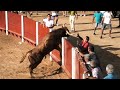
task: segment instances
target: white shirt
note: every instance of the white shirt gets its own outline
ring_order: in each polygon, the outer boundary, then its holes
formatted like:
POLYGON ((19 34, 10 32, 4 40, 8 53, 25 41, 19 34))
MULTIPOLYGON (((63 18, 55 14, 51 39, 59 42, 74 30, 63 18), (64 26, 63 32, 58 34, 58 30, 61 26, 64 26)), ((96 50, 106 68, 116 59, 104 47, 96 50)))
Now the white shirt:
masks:
POLYGON ((107 24, 111 24, 111 20, 112 16, 110 15, 113 15, 109 12, 105 12, 103 16, 104 20, 103 24, 104 23, 107 24))
POLYGON ((43 23, 44 21, 47 28, 48 26, 48 28, 53 26, 54 25, 54 21, 51 19, 52 20, 48 20, 48 18, 44 18, 46 19, 43 19, 43 23))
POLYGON ((98 78, 98 79, 102 79, 102 73, 100 69, 101 68, 95 67, 97 68, 92 69, 92 76, 98 78))
POLYGON ((55 11, 52 11, 52 16, 55 16, 59 14, 55 11))
POLYGON ((104 11, 99 11, 103 14, 106 12, 104 11))

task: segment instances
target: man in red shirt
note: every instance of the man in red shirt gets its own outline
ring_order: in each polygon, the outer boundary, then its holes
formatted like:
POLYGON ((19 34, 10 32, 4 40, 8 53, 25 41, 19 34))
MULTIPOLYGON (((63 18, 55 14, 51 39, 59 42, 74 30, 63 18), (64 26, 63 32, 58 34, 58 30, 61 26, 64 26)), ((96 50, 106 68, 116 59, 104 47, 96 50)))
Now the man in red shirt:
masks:
POLYGON ((77 34, 77 37, 81 40, 82 40, 81 42, 77 41, 77 44, 79 51, 83 53, 84 54, 88 53, 89 40, 89 37, 87 35, 86 38, 83 40, 83 38, 78 35, 80 34, 77 34))

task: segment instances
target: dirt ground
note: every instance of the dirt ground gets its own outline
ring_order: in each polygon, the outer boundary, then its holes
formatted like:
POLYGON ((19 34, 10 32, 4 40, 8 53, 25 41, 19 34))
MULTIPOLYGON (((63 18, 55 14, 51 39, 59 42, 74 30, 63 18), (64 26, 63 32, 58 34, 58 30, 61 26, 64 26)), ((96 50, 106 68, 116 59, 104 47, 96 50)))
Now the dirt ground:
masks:
MULTIPOLYGON (((72 33, 73 36, 76 36, 77 32, 78 33, 84 38, 86 35, 90 37, 90 42, 95 46, 95 50, 97 54, 100 59, 103 70, 104 77, 106 75, 105 68, 108 63, 109 65, 109 63, 114 65, 116 73, 120 76, 120 64, 119 66, 120 60, 120 28, 116 28, 118 25, 118 19, 116 18, 112 19, 112 28, 113 26, 112 35, 113 39, 109 38, 108 35, 109 29, 106 29, 104 33, 106 34, 104 36, 103 34, 103 39, 100 39, 100 30, 99 28, 96 32, 97 35, 93 35, 94 26, 95 25, 91 23, 93 15, 91 14, 94 12, 87 12, 87 16, 83 17, 79 16, 77 20, 76 21, 76 32, 72 33)), ((0 68, 0 79, 30 79, 29 71, 28 70, 29 62, 27 58, 26 58, 24 62, 20 64, 19 62, 23 54, 29 50, 33 48, 34 47, 30 45, 26 42, 19 44, 20 41, 22 41, 18 38, 16 38, 11 35, 6 36, 4 32, 0 32, 0 63, 1 61, 0 68)), ((69 79, 66 73, 60 72, 59 71, 59 65, 55 62, 50 62, 49 57, 48 55, 47 58, 48 59, 44 59, 41 64, 39 64, 37 68, 34 70, 36 79, 69 79)), ((59 26, 55 26, 55 28, 58 28, 62 26, 62 24, 66 23, 66 25, 70 30, 69 21, 69 17, 64 17, 60 15, 58 23, 59 23, 59 26)), ((34 20, 42 22, 42 19, 50 12, 43 12, 36 15, 35 13, 30 17, 34 20)), ((80 12, 79 13, 80 15, 80 12)))

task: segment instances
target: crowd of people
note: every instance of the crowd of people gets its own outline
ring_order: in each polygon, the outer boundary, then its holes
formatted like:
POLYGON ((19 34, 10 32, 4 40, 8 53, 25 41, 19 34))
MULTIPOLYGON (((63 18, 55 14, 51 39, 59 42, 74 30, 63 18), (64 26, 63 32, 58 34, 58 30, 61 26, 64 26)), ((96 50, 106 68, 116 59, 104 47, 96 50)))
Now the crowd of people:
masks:
POLYGON ((77 34, 78 39, 80 39, 81 40, 79 43, 79 40, 77 42, 77 46, 76 51, 78 52, 82 59, 82 63, 84 63, 88 70, 87 72, 84 72, 83 77, 86 79, 118 79, 118 77, 115 73, 114 70, 114 66, 112 64, 108 64, 106 67, 106 69, 107 75, 105 76, 103 76, 103 69, 102 69, 100 61, 96 53, 95 52, 94 46, 91 44, 90 44, 89 40, 89 36, 86 36, 85 39, 84 39, 77 34))

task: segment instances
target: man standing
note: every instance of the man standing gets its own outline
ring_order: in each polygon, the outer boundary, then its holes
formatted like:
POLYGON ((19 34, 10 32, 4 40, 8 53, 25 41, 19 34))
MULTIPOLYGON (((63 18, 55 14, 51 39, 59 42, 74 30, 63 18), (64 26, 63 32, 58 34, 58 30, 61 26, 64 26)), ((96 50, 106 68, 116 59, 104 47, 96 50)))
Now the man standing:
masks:
POLYGON ((106 69, 107 75, 103 78, 106 79, 117 79, 117 76, 114 72, 114 68, 112 64, 108 64, 106 67, 106 69))
POLYGON ((52 11, 52 16, 55 21, 55 25, 59 26, 58 25, 58 15, 59 11, 52 11))
POLYGON ((95 32, 98 26, 101 26, 102 28, 102 21, 101 23, 103 15, 103 14, 99 12, 101 11, 96 11, 98 12, 95 12, 93 18, 93 23, 94 21, 94 17, 95 19, 95 27, 93 35, 96 35, 95 32))
POLYGON ((54 21, 51 19, 51 15, 49 14, 48 13, 47 18, 43 19, 43 22, 45 26, 49 28, 50 32, 54 31, 53 30, 54 25, 54 21))
POLYGON ((109 37, 112 38, 111 36, 112 26, 111 22, 112 14, 110 11, 106 11, 103 16, 103 27, 101 31, 101 34, 100 39, 102 39, 102 36, 103 32, 107 25, 110 29, 109 32, 109 37))
POLYGON ((69 19, 70 24, 71 32, 75 32, 75 17, 77 19, 78 18, 77 11, 69 11, 68 13, 70 14, 69 19))

